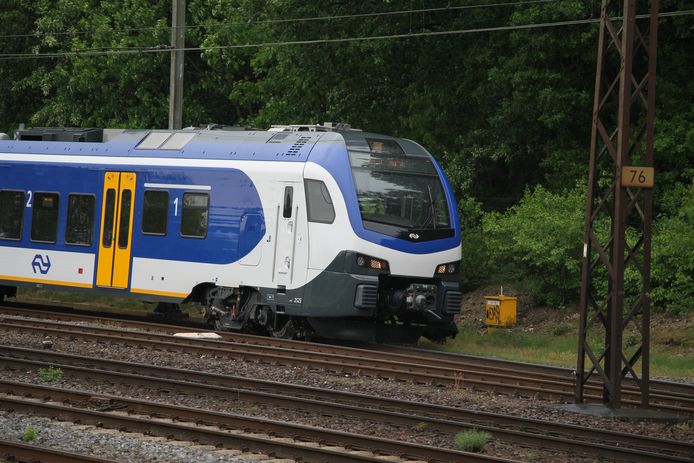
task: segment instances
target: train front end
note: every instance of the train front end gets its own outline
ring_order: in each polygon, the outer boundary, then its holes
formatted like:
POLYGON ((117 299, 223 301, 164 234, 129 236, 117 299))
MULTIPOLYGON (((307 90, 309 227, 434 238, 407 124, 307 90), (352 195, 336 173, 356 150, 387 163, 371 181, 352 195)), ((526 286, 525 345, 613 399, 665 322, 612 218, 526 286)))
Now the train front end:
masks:
POLYGON ((461 254, 460 226, 454 194, 441 168, 424 148, 409 140, 359 132, 343 132, 349 164, 349 175, 342 176, 341 185, 354 238, 333 269, 348 277, 343 286, 348 301, 343 301, 353 315, 351 322, 321 326, 327 320, 315 320, 311 322, 320 331, 331 332, 329 337, 364 338, 369 335, 357 335, 353 330, 375 328, 374 340, 412 342, 423 336, 435 341, 441 341, 458 334, 454 318, 460 311, 459 275, 461 254))

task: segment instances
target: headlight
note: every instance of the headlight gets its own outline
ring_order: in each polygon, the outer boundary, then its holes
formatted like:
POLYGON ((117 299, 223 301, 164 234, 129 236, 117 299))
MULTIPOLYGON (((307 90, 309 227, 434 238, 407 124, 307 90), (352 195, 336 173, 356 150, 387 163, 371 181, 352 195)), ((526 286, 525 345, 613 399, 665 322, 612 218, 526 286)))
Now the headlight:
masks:
POLYGON ((458 270, 459 262, 452 262, 438 265, 436 269, 436 275, 451 275, 456 274, 458 270))
POLYGON ((360 267, 369 268, 371 269, 387 271, 389 267, 388 262, 384 260, 364 255, 358 254, 356 260, 357 265, 360 267))

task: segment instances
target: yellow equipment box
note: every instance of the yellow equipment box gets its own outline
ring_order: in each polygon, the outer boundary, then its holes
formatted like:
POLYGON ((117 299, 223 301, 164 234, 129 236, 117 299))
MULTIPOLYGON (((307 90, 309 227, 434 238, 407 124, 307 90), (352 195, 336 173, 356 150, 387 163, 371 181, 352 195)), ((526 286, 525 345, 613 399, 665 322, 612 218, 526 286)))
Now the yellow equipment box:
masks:
POLYGON ((496 296, 485 296, 486 304, 486 325, 489 326, 502 327, 513 326, 516 324, 517 302, 517 298, 501 295, 496 296))

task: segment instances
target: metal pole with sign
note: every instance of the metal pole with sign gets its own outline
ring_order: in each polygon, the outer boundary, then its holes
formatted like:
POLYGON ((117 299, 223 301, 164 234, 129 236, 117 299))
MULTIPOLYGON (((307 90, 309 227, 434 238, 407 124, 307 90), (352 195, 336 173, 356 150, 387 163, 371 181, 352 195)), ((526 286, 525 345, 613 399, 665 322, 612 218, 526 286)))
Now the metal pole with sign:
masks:
POLYGON ((620 0, 602 0, 590 155, 588 192, 583 250, 578 359, 575 398, 577 403, 584 403, 584 386, 591 378, 602 384, 603 405, 613 409, 621 408, 621 385, 627 381, 640 391, 640 403, 645 409, 649 404, 650 282, 653 167, 656 49, 659 0, 651 0, 649 11, 637 11, 636 0, 623 0, 623 10, 619 12, 620 0), (637 20, 637 15, 649 12, 649 18, 637 20))

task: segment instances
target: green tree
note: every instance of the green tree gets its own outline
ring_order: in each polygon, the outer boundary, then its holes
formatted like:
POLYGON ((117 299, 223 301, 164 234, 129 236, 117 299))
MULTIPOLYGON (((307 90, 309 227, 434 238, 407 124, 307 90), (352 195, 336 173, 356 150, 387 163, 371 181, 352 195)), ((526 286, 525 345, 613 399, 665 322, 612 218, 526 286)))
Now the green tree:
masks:
POLYGON ((678 212, 675 216, 662 218, 656 225, 652 246, 653 250, 652 277, 652 300, 655 311, 661 309, 674 313, 679 313, 694 310, 694 302, 694 182, 686 191, 678 212))
POLYGON ((43 105, 32 117, 30 122, 35 125, 118 127, 136 127, 165 126, 168 104, 167 98, 168 56, 164 54, 117 53, 101 55, 87 55, 89 51, 131 50, 154 47, 168 42, 167 7, 163 2, 156 4, 143 0, 130 0, 126 2, 89 0, 37 0, 36 4, 40 17, 35 25, 41 41, 33 49, 38 53, 68 53, 85 51, 84 55, 70 55, 47 59, 24 83, 25 89, 37 91, 43 98, 43 105))
POLYGON ((486 215, 483 220, 483 229, 491 267, 490 279, 517 282, 538 303, 562 305, 576 301, 579 294, 581 269, 580 262, 583 227, 585 187, 580 186, 562 193, 552 193, 540 185, 533 190, 527 190, 521 202, 503 214, 495 212, 486 215))
MULTIPOLYGON (((35 60, 25 59, 21 60, 9 59, 0 59, 0 132, 11 133, 19 123, 28 121, 31 116, 41 105, 41 99, 33 92, 25 91, 21 84, 23 80, 31 74, 39 63, 35 60)), ((34 8, 34 0, 6 0, 0 6, 0 22, 3 26, 0 38, 0 48, 3 54, 20 53, 27 53, 35 40, 31 33, 38 16, 34 8)))

